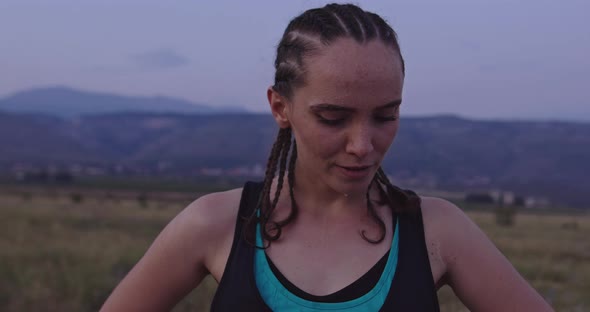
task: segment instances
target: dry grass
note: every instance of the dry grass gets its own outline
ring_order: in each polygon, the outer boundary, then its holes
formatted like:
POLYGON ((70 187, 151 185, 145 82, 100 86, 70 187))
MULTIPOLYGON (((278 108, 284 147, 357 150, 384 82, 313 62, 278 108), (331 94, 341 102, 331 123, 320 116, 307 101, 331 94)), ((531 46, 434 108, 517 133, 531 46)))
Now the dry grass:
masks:
MULTIPOLYGON (((135 200, 114 200, 107 198, 82 198, 81 202, 75 203, 71 197, 56 196, 50 197, 11 195, 0 195, 0 311, 96 311, 117 283, 140 257, 165 224, 188 203, 179 202, 149 202, 146 208, 135 200)), ((492 213, 474 212, 469 214, 491 238, 529 282, 559 311, 585 311, 590 309, 590 216, 557 216, 526 214, 519 214, 513 227, 505 228, 496 226, 492 213)), ((215 282, 208 278, 199 288, 195 290, 176 307, 174 311, 206 311, 215 289, 215 282)), ((446 286, 439 293, 442 311, 459 311, 466 310, 446 286)))

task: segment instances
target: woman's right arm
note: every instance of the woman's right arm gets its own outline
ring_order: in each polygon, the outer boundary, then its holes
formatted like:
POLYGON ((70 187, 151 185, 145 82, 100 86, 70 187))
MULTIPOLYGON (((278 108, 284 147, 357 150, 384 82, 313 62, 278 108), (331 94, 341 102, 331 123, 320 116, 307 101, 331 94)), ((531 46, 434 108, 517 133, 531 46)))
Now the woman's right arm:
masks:
POLYGON ((237 190, 206 195, 191 204, 172 220, 157 237, 145 254, 114 290, 104 304, 100 311, 106 312, 115 311, 169 311, 185 296, 200 283, 209 272, 208 267, 217 265, 211 262, 219 261, 218 256, 228 235, 233 235, 236 209, 224 209, 235 205, 230 203, 237 190))

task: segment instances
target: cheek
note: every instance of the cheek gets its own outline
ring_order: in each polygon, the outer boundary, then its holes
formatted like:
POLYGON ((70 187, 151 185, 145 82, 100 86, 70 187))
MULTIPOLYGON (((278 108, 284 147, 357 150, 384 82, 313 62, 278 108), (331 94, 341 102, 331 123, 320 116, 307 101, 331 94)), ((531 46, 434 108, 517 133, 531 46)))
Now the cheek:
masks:
POLYGON ((343 136, 336 131, 331 130, 316 124, 310 123, 301 129, 295 131, 297 139, 298 149, 299 155, 305 159, 326 160, 331 158, 338 154, 342 149, 343 136))
POLYGON ((395 123, 390 126, 386 127, 386 128, 376 132, 374 144, 375 144, 375 148, 381 152, 385 153, 389 148, 393 142, 397 134, 398 128, 400 123, 396 121, 395 123))

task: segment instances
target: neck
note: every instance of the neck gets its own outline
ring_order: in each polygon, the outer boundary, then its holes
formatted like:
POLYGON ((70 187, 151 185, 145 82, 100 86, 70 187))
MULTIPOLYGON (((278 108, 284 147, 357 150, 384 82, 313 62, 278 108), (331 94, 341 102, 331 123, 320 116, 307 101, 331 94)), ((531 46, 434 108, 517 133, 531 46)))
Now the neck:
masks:
MULTIPOLYGON (((327 216, 346 215, 362 213, 365 214, 367 202, 367 193, 366 189, 353 192, 344 193, 334 189, 324 182, 309 174, 304 174, 310 170, 301 170, 296 163, 295 175, 294 195, 301 212, 308 213, 318 216, 323 215, 327 216)), ((374 192, 378 191, 373 187, 371 187, 371 198, 376 198, 374 192)))

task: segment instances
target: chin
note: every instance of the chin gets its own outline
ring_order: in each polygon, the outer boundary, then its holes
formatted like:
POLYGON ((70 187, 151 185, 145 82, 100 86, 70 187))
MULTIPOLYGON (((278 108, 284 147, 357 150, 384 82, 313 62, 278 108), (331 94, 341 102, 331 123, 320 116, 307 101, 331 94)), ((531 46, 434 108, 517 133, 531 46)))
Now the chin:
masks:
POLYGON ((366 194, 366 193, 373 178, 373 176, 362 179, 354 180, 343 179, 338 177, 333 185, 333 189, 341 193, 350 195, 353 194, 366 194))

